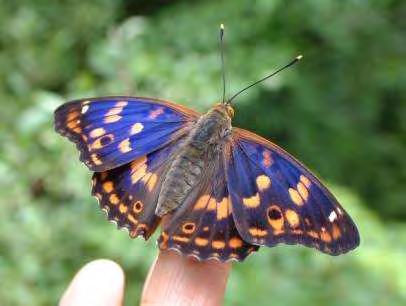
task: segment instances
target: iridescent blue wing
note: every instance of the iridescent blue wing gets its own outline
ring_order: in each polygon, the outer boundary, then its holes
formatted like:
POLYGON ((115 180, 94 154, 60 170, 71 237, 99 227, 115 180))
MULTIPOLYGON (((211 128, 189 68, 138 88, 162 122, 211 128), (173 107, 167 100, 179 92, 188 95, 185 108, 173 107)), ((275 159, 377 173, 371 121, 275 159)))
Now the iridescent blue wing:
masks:
POLYGON ((131 97, 104 97, 72 101, 60 106, 55 112, 55 128, 58 133, 67 137, 76 144, 80 152, 80 159, 93 171, 104 171, 118 167, 160 148, 186 133, 199 116, 199 114, 185 107, 169 102, 147 98, 131 97))
POLYGON ((279 147, 263 138, 250 132, 240 129, 233 129, 231 153, 226 157, 228 186, 232 205, 233 216, 239 233, 246 242, 258 245, 274 246, 279 243, 298 244, 316 248, 325 253, 332 255, 337 255, 350 251, 359 245, 359 236, 357 228, 349 216, 323 184, 298 161, 279 147))
POLYGON ((238 261, 242 261, 252 252, 257 250, 259 246, 254 246, 244 241, 239 234, 237 230, 232 216, 231 207, 228 195, 228 191, 222 154, 219 153, 215 158, 206 161, 205 171, 202 176, 201 184, 192 192, 187 197, 182 206, 166 217, 163 226, 163 230, 158 242, 161 249, 175 250, 184 255, 191 256, 201 260, 214 259, 224 262, 233 260, 238 261))
POLYGON ((108 220, 116 223, 119 228, 127 228, 132 238, 142 235, 147 240, 153 233, 160 222, 160 218, 155 215, 155 210, 163 179, 174 155, 185 138, 185 135, 175 142, 166 145, 157 150, 142 156, 129 163, 113 169, 94 173, 92 181, 93 188, 92 193, 98 200, 101 208, 106 212, 108 220))

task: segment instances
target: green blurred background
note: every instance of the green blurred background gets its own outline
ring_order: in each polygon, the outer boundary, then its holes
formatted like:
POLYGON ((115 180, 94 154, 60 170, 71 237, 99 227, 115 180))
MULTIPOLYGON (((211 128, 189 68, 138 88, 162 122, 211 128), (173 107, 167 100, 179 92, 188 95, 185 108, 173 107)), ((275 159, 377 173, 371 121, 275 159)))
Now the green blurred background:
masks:
POLYGON ((401 0, 352 1, 314 0, 294 1, 270 0, 248 1, 123 1, 95 0, 91 1, 3 0, 0 6, 0 256, 0 305, 54 305, 77 269, 90 260, 102 257, 114 259, 123 266, 127 274, 126 306, 138 302, 144 278, 157 251, 154 241, 130 240, 125 232, 117 231, 105 218, 90 195, 90 173, 79 161, 75 147, 53 131, 53 110, 66 100, 92 96, 127 94, 165 98, 204 111, 220 98, 221 91, 217 28, 222 21, 226 26, 226 53, 228 88, 230 94, 301 54, 305 57, 301 63, 238 97, 234 124, 254 131, 276 142, 300 159, 325 180, 359 226, 362 242, 357 250, 344 256, 331 257, 303 247, 287 246, 261 250, 241 264, 235 264, 226 294, 225 305, 406 305, 406 91, 406 2, 401 0))

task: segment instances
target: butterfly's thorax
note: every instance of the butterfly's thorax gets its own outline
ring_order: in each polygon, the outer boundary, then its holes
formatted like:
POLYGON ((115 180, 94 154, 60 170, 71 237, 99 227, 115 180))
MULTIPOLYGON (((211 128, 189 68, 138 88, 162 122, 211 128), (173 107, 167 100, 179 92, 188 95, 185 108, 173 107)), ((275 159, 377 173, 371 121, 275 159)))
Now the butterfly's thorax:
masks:
POLYGON ((173 158, 173 160, 166 174, 158 200, 156 211, 157 215, 162 216, 180 206, 194 189, 198 188, 201 181, 202 173, 213 159, 220 151, 223 144, 231 132, 231 119, 226 106, 218 105, 204 115, 202 115, 191 130, 181 148, 173 158))

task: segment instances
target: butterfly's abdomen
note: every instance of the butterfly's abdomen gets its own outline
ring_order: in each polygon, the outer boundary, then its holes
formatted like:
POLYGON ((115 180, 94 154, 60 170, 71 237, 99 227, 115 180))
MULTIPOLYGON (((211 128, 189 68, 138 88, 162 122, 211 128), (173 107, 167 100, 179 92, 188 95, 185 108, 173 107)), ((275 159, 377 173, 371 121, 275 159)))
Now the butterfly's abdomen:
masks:
POLYGON ((201 151, 188 144, 174 160, 166 176, 158 199, 158 203, 156 213, 157 215, 162 216, 181 205, 186 197, 198 183, 204 167, 204 160, 200 157, 201 151))

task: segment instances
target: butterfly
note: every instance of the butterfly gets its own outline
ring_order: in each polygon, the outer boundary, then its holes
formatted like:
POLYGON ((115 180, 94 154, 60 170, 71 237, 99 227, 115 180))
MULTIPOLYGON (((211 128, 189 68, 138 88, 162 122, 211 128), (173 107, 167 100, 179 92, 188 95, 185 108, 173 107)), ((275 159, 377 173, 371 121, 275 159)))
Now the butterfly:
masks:
POLYGON ((161 224, 162 230, 157 242, 161 250, 172 250, 201 260, 216 259, 222 262, 234 260, 243 261, 249 254, 258 250, 260 246, 272 247, 280 243, 299 244, 317 249, 326 254, 337 255, 345 253, 357 247, 360 239, 354 222, 324 185, 300 162, 275 144, 253 133, 231 125, 234 109, 230 101, 217 104, 203 115, 181 105, 166 101, 140 97, 114 96, 76 100, 60 106, 55 112, 55 130, 75 143, 80 153, 80 158, 93 173, 92 180, 92 194, 98 199, 101 209, 106 212, 108 220, 115 222, 119 228, 127 228, 132 238, 140 236, 147 240, 161 224))

